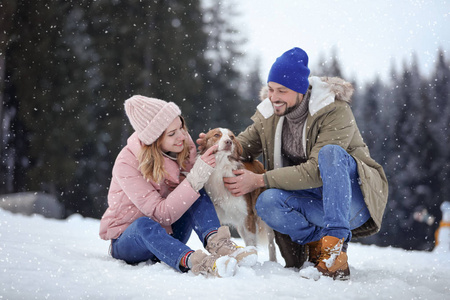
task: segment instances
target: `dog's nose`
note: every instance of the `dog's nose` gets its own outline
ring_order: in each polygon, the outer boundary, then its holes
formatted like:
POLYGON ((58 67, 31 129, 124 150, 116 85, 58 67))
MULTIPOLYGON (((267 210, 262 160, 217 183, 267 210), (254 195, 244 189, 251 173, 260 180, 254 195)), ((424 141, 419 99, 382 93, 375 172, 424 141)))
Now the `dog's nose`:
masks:
POLYGON ((230 140, 226 140, 225 143, 225 145, 231 145, 232 143, 232 141, 230 140))

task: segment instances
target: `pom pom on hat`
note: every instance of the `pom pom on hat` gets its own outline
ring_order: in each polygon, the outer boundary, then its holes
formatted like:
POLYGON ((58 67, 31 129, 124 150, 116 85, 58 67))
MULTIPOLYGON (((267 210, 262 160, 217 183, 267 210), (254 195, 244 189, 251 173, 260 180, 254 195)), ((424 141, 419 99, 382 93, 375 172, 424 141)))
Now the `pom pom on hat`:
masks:
POLYGON ((154 98, 150 98, 139 95, 135 95, 125 101, 125 110, 128 117, 133 128, 137 133, 139 138, 144 144, 149 145, 156 141, 172 122, 176 117, 181 115, 181 111, 175 103, 169 102, 154 98))
POLYGON ((295 91, 302 94, 306 93, 309 87, 309 82, 308 78, 310 73, 308 66, 308 54, 303 50, 297 47, 287 51, 277 58, 270 70, 267 82, 275 82, 295 91))

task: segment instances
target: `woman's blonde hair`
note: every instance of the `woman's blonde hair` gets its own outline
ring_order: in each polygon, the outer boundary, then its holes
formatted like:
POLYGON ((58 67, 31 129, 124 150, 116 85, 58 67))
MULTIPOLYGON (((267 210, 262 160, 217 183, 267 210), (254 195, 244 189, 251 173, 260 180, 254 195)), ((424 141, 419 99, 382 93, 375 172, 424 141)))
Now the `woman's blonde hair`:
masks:
MULTIPOLYGON (((140 153, 138 158, 139 164, 139 169, 143 175, 145 179, 160 183, 166 175, 166 172, 164 168, 164 159, 163 152, 161 148, 162 141, 164 137, 165 131, 163 133, 156 141, 149 145, 143 145, 140 153)), ((184 139, 184 147, 182 151, 177 154, 177 162, 181 169, 185 169, 190 154, 189 143, 189 139, 184 139)), ((183 117, 179 116, 181 120, 183 128, 187 135, 188 130, 183 117)))

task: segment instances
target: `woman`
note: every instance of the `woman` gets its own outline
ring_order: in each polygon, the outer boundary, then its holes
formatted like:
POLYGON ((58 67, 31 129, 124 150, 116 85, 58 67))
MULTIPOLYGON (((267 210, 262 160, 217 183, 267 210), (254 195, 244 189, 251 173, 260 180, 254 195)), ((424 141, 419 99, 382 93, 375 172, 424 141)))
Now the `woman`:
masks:
POLYGON ((257 257, 255 247, 240 247, 231 241, 228 226, 221 227, 212 202, 202 188, 215 166, 214 147, 207 151, 200 158, 196 160, 196 148, 188 132, 179 108, 176 104, 142 96, 134 96, 125 101, 125 111, 135 131, 129 138, 127 144, 118 155, 113 168, 111 184, 108 195, 108 208, 102 218, 100 225, 100 238, 111 241, 111 255, 115 258, 134 264, 148 260, 164 262, 175 269, 184 272, 191 270, 195 274, 212 275, 222 277, 234 275, 237 265, 253 265, 257 257), (193 251, 186 244, 193 229, 211 255, 205 254, 202 250, 193 251))

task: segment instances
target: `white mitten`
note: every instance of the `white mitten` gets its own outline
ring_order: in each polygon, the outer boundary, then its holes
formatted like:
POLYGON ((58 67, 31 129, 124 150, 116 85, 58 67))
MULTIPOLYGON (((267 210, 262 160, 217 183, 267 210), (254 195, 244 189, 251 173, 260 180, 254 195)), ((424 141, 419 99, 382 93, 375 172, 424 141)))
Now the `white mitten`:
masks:
POLYGON ((193 188, 194 190, 198 192, 204 185, 214 170, 214 168, 202 160, 204 159, 198 158, 196 161, 189 174, 187 174, 186 178, 193 188))

